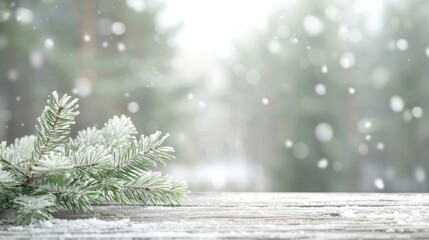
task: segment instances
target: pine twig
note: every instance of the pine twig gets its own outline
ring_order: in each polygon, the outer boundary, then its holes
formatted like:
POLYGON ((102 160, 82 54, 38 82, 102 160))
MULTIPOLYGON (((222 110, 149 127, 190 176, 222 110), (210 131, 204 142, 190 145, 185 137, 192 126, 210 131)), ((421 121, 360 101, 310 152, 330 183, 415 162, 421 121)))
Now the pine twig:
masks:
POLYGON ((152 204, 168 204, 175 205, 185 198, 188 191, 185 183, 174 180, 170 177, 148 171, 150 166, 155 166, 160 163, 165 165, 165 161, 173 159, 174 148, 161 146, 169 134, 162 136, 160 132, 136 140, 137 131, 130 118, 123 116, 116 116, 111 119, 99 130, 94 127, 79 132, 77 137, 73 139, 66 139, 78 111, 77 99, 71 100, 69 96, 65 95, 59 98, 57 93, 53 92, 48 98, 47 105, 38 120, 36 136, 28 136, 15 140, 14 144, 7 146, 6 142, 0 143, 0 207, 17 211, 18 220, 19 224, 26 224, 51 218, 53 213, 59 206, 63 206, 72 211, 79 211, 92 210, 92 204, 98 204, 103 199, 116 201, 121 204, 125 203, 152 204))

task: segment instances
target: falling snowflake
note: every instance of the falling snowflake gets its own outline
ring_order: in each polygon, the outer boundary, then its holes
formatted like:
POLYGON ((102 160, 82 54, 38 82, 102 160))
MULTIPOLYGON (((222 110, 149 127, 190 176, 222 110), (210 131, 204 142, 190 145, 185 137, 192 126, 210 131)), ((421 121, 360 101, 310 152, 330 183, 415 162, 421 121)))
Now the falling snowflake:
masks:
POLYGON ((297 142, 293 147, 293 153, 296 159, 302 160, 306 158, 309 153, 309 149, 307 144, 303 142, 297 142))
POLYGON ((356 62, 356 59, 354 54, 350 52, 346 52, 341 56, 340 61, 340 66, 346 69, 350 68, 354 66, 356 62))
POLYGON ((34 16, 33 12, 29 9, 25 8, 17 8, 16 11, 16 20, 21 23, 28 24, 32 22, 34 17, 34 16))
POLYGON ((50 38, 46 38, 48 39, 45 39, 44 43, 44 47, 47 49, 53 49, 55 46, 55 42, 50 38))
POLYGON ((363 155, 367 155, 369 151, 368 145, 364 143, 358 145, 358 150, 359 154, 363 155))
POLYGON ((127 6, 133 9, 137 12, 142 12, 145 8, 145 1, 143 0, 127 0, 126 2, 127 6))
POLYGON ((288 148, 292 148, 293 146, 293 141, 288 139, 288 140, 285 141, 285 147, 288 148))
POLYGON ((324 64, 321 68, 322 73, 326 73, 324 74, 328 73, 328 67, 325 65, 324 64))
POLYGON ((404 102, 402 98, 398 96, 393 96, 390 100, 390 108, 395 112, 401 112, 403 110, 404 106, 404 102))
POLYGON ((206 103, 203 101, 199 101, 198 106, 203 109, 206 107, 206 103))
POLYGON ((125 51, 126 49, 126 45, 124 43, 120 42, 117 44, 117 49, 121 52, 125 51))
POLYGON ((333 137, 333 130, 331 126, 327 123, 321 123, 317 125, 315 129, 315 135, 317 139, 321 142, 329 142, 333 137))
POLYGON ((11 15, 9 11, 5 10, 0 10, 0 22, 5 22, 9 19, 10 15, 11 15))
POLYGON ((264 105, 268 105, 269 103, 269 99, 265 97, 263 99, 262 97, 262 102, 264 105))
POLYGON ((404 51, 408 49, 408 41, 404 39, 399 39, 398 41, 397 39, 396 46, 400 51, 404 51))
POLYGON ((385 186, 384 187, 384 183, 383 179, 379 178, 376 178, 374 181, 374 186, 379 190, 383 190, 385 186))
POLYGON ((372 122, 368 120, 366 121, 365 121, 364 126, 366 129, 367 127, 367 129, 372 127, 372 122))
POLYGON ((318 83, 320 84, 316 84, 315 88, 315 92, 319 95, 322 95, 320 96, 326 95, 327 91, 327 90, 325 86, 325 85, 318 83))
POLYGON ((116 35, 121 35, 125 33, 126 29, 126 25, 124 23, 120 22, 114 22, 111 26, 111 32, 116 35))
POLYGON ((270 42, 268 46, 269 51, 273 54, 277 54, 280 53, 281 49, 281 45, 278 40, 274 40, 270 42))
POLYGON ((87 34, 85 34, 83 38, 84 41, 87 42, 91 41, 91 36, 87 34))
POLYGON ((18 71, 16 69, 12 68, 8 70, 7 73, 7 79, 8 77, 9 81, 14 82, 17 80, 19 75, 18 76, 18 71))
POLYGON ((417 107, 413 107, 411 111, 412 115, 416 118, 421 118, 423 115, 423 109, 421 107, 415 106, 417 107))
POLYGON ((138 112, 139 108, 139 104, 136 102, 129 102, 127 106, 127 108, 130 113, 134 113, 138 112))
POLYGON ((377 147, 378 150, 383 151, 385 147, 383 143, 382 142, 378 142, 376 147, 377 147))
POLYGON ((424 183, 426 180, 426 173, 425 169, 421 166, 417 166, 414 170, 414 176, 417 182, 422 183, 424 183))
POLYGON ((317 164, 318 168, 322 169, 326 169, 327 168, 329 163, 327 159, 323 158, 324 159, 320 159, 317 164))
POLYGON ((44 57, 42 53, 42 52, 35 50, 33 51, 31 51, 29 57, 30 64, 31 64, 33 68, 38 69, 40 69, 44 64, 44 57))
POLYGON ((315 36, 319 35, 323 32, 324 28, 323 22, 317 17, 312 15, 311 15, 304 17, 303 23, 305 31, 311 36, 315 36))

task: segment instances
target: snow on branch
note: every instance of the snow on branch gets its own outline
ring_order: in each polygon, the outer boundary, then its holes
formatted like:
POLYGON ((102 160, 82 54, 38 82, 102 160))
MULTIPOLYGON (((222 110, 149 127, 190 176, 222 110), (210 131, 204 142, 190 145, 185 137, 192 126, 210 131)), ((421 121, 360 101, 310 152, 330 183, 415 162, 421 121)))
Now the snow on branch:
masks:
POLYGON ((102 129, 88 128, 79 132, 76 138, 67 138, 75 118, 79 114, 77 100, 67 95, 60 97, 54 91, 48 99, 47 105, 38 121, 37 132, 36 136, 26 136, 18 139, 8 147, 5 141, 0 143, 0 209, 11 209, 17 212, 17 221, 22 224, 26 224, 51 218, 51 213, 61 206, 73 211, 79 211, 92 210, 92 205, 104 200, 113 200, 119 203, 158 204, 170 204, 175 205, 185 198, 188 191, 186 183, 174 180, 170 177, 151 172, 149 168, 173 159, 174 148, 162 145, 168 135, 161 136, 161 132, 157 132, 149 136, 143 136, 136 141, 137 130, 129 117, 123 116, 115 116, 106 123, 102 129))

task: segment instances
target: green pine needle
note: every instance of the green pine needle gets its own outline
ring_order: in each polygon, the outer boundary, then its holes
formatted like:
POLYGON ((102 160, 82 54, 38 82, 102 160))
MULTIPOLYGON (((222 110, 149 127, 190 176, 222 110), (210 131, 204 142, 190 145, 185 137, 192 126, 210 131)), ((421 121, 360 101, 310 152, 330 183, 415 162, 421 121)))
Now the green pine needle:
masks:
POLYGON ((175 149, 162 145, 168 135, 161 136, 161 131, 149 136, 141 136, 138 140, 136 129, 130 118, 123 116, 115 116, 106 123, 102 129, 88 128, 79 132, 76 138, 67 138, 75 118, 79 114, 77 100, 67 95, 60 97, 54 91, 48 99, 47 105, 38 121, 37 136, 26 136, 15 140, 13 144, 7 146, 6 142, 0 142, 0 209, 11 209, 17 212, 17 223, 26 224, 51 218, 53 212, 61 206, 73 211, 81 211, 92 210, 92 206, 103 201, 115 201, 121 204, 133 203, 146 205, 151 204, 168 204, 175 205, 185 198, 188 191, 186 183, 174 180, 170 177, 151 172, 150 167, 156 166, 174 158, 173 153, 175 149))

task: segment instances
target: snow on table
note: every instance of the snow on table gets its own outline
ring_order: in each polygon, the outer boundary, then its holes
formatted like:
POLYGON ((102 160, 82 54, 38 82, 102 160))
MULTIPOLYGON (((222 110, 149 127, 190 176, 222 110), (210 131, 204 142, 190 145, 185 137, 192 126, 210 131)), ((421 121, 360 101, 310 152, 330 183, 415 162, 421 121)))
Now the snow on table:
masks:
POLYGON ((63 211, 56 214, 57 218, 40 224, 22 227, 18 226, 0 225, 0 239, 27 238, 39 239, 56 238, 70 239, 83 238, 107 238, 111 239, 148 238, 224 238, 279 238, 356 239, 387 239, 396 238, 429 239, 429 194, 342 193, 193 193, 183 205, 178 207, 163 206, 147 207, 134 205, 130 206, 106 205, 96 207, 97 214, 74 214, 63 211))

